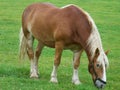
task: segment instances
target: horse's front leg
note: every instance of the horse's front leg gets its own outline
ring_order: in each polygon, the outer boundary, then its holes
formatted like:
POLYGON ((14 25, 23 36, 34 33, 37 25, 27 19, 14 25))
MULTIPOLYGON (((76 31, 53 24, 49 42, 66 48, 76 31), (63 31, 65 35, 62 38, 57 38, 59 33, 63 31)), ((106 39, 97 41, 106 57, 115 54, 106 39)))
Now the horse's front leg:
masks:
POLYGON ((76 85, 79 85, 81 83, 79 79, 78 73, 78 69, 80 62, 80 57, 83 50, 76 52, 74 52, 73 63, 73 72, 72 83, 76 85))
POLYGON ((62 52, 63 50, 63 46, 64 46, 62 42, 56 42, 55 45, 55 56, 54 61, 53 70, 51 74, 51 78, 50 82, 57 83, 58 83, 57 76, 57 69, 60 63, 61 59, 62 52))

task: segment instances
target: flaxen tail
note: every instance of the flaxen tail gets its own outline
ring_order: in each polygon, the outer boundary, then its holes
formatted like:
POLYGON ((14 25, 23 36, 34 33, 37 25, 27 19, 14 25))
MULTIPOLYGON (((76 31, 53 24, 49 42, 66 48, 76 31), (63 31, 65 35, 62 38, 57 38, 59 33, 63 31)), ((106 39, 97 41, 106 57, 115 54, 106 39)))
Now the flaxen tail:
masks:
POLYGON ((22 60, 24 59, 27 53, 27 41, 25 36, 24 35, 22 28, 21 29, 19 39, 20 39, 19 52, 19 59, 22 60))

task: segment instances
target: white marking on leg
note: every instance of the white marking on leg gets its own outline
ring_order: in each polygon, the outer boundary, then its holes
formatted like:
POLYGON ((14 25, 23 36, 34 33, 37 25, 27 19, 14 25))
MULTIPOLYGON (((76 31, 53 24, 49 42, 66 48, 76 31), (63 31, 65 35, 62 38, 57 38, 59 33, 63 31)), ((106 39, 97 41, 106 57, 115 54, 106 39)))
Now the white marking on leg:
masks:
POLYGON ((53 66, 53 70, 51 74, 51 78, 50 82, 57 83, 58 83, 57 76, 57 66, 53 66))
POLYGON ((80 56, 82 52, 82 50, 78 52, 74 52, 74 56, 73 60, 74 58, 73 63, 73 72, 72 83, 76 85, 82 84, 81 83, 79 79, 78 73, 78 69, 75 69, 74 66, 75 62, 76 64, 76 60, 80 59, 80 56))
POLYGON ((38 62, 36 58, 33 60, 31 60, 31 72, 30 70, 31 73, 30 78, 38 78, 38 62))
POLYGON ((75 69, 73 71, 72 83, 76 85, 82 84, 81 83, 78 76, 78 71, 79 70, 75 69))
MULTIPOLYGON (((35 55, 31 58, 30 62, 31 60, 30 73, 30 78, 38 78, 38 63, 36 58, 35 55)), ((27 41, 28 48, 27 48, 29 53, 34 54, 33 47, 33 38, 30 32, 28 39, 28 43, 27 41)))

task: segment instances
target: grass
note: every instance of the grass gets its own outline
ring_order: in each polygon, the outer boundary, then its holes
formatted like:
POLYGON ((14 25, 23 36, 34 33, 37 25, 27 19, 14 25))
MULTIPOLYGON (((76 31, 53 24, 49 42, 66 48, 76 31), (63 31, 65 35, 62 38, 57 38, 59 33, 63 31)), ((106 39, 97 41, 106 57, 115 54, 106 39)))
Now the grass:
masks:
POLYGON ((50 1, 44 0, 18 0, 20 1, 14 0, 0 0, 0 90, 97 90, 94 86, 92 82, 91 77, 87 70, 87 67, 88 61, 86 56, 84 52, 81 59, 81 65, 79 71, 79 76, 82 83, 81 85, 77 86, 76 86, 71 83, 72 71, 72 53, 69 51, 64 51, 61 64, 59 68, 58 73, 59 84, 53 84, 49 82, 52 69, 54 53, 54 49, 47 48, 44 48, 42 55, 39 62, 39 67, 40 77, 38 80, 30 79, 29 76, 30 63, 29 60, 24 61, 20 62, 18 59, 19 34, 19 30, 21 26, 21 15, 25 7, 30 4, 34 2, 50 2, 54 4, 59 7, 69 4, 75 4, 81 7, 90 13, 97 25, 102 38, 103 44, 103 46, 105 50, 110 49, 110 52, 108 56, 109 58, 110 66, 107 72, 107 77, 108 81, 107 85, 104 90, 119 90, 120 82, 119 83, 120 77, 120 61, 119 63, 120 57, 120 37, 119 39, 120 33, 119 34, 120 26, 120 5, 119 0, 64 0, 48 0, 50 1))

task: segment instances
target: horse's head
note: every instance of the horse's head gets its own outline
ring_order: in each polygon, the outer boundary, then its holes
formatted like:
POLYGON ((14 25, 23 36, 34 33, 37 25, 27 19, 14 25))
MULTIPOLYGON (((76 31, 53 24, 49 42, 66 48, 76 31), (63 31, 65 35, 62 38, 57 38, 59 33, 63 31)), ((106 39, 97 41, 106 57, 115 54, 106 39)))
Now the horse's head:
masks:
POLYGON ((92 76, 93 81, 96 87, 99 88, 103 88, 106 84, 106 69, 108 66, 108 60, 107 55, 106 57, 107 51, 106 53, 102 52, 100 52, 98 48, 95 50, 95 52, 93 58, 89 63, 88 70, 89 68, 89 71, 92 76))

